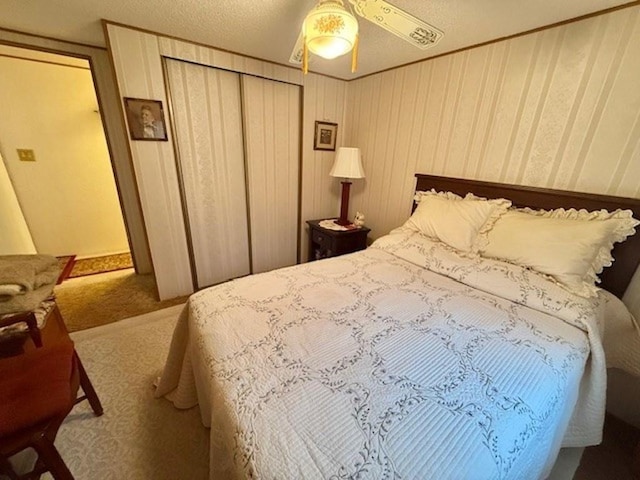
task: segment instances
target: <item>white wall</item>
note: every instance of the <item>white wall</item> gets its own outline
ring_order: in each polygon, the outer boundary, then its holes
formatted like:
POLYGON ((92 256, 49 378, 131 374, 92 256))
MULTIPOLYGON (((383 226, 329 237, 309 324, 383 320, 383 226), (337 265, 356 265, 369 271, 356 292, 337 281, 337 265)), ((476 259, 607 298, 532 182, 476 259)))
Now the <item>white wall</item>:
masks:
POLYGON ((0 233, 0 255, 31 254, 37 253, 35 246, 20 206, 1 154, 0 155, 0 233))
POLYGON ((6 57, 0 57, 0 103, 7 114, 0 116, 0 146, 4 154, 8 171, 38 252, 56 255, 73 254, 82 257, 122 252, 129 250, 105 138, 88 61, 84 69, 6 57), (18 159, 16 148, 34 149, 37 162, 23 162, 18 159))
MULTIPOLYGON (((326 120, 341 123, 344 117, 346 96, 346 82, 315 75, 303 76, 299 69, 289 68, 194 44, 113 24, 107 24, 108 41, 121 96, 162 100, 164 106, 168 105, 161 58, 164 56, 291 83, 303 86, 303 102, 302 201, 302 221, 335 214, 338 201, 333 180, 328 174, 334 154, 319 154, 313 151, 313 125, 315 120, 326 120)), ((160 297, 164 299, 191 293, 192 286, 183 214, 180 196, 173 143, 169 132, 169 142, 130 142, 134 166, 160 297)), ((301 247, 303 254, 307 252, 306 235, 304 232, 301 247)), ((337 138, 340 145, 341 134, 337 138)))
MULTIPOLYGON (((423 173, 640 198, 640 5, 608 14, 427 61, 350 82, 347 117, 347 142, 362 149, 366 181, 353 183, 351 209, 364 212, 373 237, 379 237, 403 222, 410 215, 415 173, 423 173)), ((629 305, 640 293, 640 277, 626 296, 629 305)))
POLYGON ((134 264, 138 273, 152 273, 152 267, 144 223, 129 151, 127 138, 120 112, 120 103, 109 57, 105 48, 87 46, 8 30, 0 29, 0 43, 81 57, 90 61, 101 108, 100 112, 107 135, 107 139, 125 218, 134 264))

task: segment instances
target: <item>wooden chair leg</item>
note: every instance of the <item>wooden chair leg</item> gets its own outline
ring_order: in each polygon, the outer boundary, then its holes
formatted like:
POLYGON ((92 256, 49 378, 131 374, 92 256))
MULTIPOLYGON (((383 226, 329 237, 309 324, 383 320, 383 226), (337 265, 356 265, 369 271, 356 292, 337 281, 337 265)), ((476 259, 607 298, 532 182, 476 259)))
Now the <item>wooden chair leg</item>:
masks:
POLYGON ((74 478, 64 461, 51 441, 44 435, 38 435, 33 441, 32 445, 38 454, 39 458, 44 464, 55 480, 74 480, 74 478))
POLYGON ((8 459, 3 456, 0 456, 0 474, 3 475, 7 476, 11 479, 13 480, 17 480, 18 478, 11 464, 8 459))
POLYGON ((95 390, 85 370, 79 357, 76 351, 74 354, 76 359, 79 373, 80 385, 96 416, 101 416, 103 413, 103 408, 95 390))
POLYGON ((640 440, 636 445, 632 459, 632 467, 631 467, 634 480, 635 479, 640 479, 640 440))

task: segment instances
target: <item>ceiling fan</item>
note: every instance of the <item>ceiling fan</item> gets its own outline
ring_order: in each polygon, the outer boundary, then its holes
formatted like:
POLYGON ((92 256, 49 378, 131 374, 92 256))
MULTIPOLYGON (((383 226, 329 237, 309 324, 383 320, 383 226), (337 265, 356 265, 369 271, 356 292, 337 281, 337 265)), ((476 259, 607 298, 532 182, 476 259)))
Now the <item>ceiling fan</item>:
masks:
MULTIPOLYGON (((303 71, 307 72, 307 49, 325 58, 331 59, 353 50, 352 71, 355 71, 358 41, 358 24, 356 18, 346 9, 342 0, 318 0, 318 4, 308 13, 289 60, 290 63, 303 66, 303 71)), ((401 9, 383 0, 347 0, 356 14, 403 39, 418 48, 427 49, 437 44, 444 34, 442 31, 417 18, 401 9)))

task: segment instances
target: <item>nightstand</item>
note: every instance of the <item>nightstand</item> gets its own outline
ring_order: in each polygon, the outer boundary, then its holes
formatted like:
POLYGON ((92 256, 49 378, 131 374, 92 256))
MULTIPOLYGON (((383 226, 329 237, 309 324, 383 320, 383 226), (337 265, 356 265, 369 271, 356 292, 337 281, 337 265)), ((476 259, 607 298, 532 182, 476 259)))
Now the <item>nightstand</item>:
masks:
POLYGON ((323 228, 318 224, 323 220, 311 220, 306 222, 309 226, 309 261, 337 256, 365 249, 367 245, 367 236, 370 231, 368 227, 362 227, 349 230, 340 231, 323 228))

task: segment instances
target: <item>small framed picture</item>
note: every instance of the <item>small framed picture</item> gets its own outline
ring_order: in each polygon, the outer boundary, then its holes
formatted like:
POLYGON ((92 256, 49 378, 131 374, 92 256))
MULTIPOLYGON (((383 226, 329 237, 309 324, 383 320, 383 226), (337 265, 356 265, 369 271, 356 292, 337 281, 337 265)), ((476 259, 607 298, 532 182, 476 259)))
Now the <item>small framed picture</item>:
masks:
POLYGON ((162 102, 157 100, 149 100, 125 97, 124 101, 130 136, 132 140, 157 141, 167 141, 167 137, 165 120, 162 102))
POLYGON ((338 124, 335 123, 316 121, 315 123, 314 146, 314 150, 318 150, 335 151, 336 147, 336 141, 338 124))

